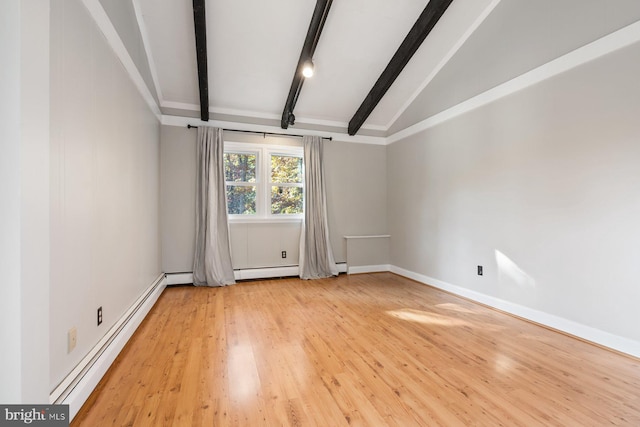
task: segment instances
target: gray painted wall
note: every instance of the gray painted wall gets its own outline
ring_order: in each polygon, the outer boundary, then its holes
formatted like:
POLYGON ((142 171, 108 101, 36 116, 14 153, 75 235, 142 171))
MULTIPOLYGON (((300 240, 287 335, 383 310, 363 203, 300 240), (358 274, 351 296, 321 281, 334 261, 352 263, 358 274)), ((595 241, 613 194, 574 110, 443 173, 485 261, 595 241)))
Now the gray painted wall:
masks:
MULTIPOLYGON (((386 148, 382 146, 365 145, 332 141, 325 146, 325 165, 330 236, 337 263, 346 261, 346 248, 343 236, 354 234, 383 234, 387 233, 386 188, 386 148), (367 215, 363 217, 361 211, 366 211, 367 215)), ((163 268, 165 272, 191 272, 192 266, 194 235, 195 153, 196 131, 184 127, 162 126, 161 135, 161 199, 163 268)), ((299 222, 279 224, 267 223, 232 223, 230 227, 234 268, 254 268, 298 264, 299 222), (280 256, 281 250, 286 250, 288 257, 283 260, 280 256)), ((282 145, 300 145, 300 139, 267 137, 227 132, 224 137, 227 141, 262 143, 282 145)))
POLYGON ((388 201, 392 264, 413 272, 567 319, 639 342, 638 314, 640 263, 640 143, 640 88, 637 78, 640 73, 640 43, 608 55, 389 146, 388 150, 389 196, 388 201), (484 265, 485 276, 476 276, 476 265, 484 265))
POLYGON ((50 387, 54 388, 75 366, 161 273, 159 230, 159 124, 80 0, 58 0, 51 3, 51 130, 50 181, 51 205, 50 387), (78 332, 78 345, 71 353, 67 353, 67 331, 75 326, 78 332), (96 326, 96 309, 103 306, 104 322, 96 326))

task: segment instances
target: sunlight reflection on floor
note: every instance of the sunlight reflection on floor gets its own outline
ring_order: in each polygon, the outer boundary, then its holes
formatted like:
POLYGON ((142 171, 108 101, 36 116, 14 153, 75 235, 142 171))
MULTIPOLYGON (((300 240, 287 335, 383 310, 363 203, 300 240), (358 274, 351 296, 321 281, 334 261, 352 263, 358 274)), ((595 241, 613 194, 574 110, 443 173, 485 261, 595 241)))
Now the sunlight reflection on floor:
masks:
POLYGON ((515 363, 512 359, 501 353, 496 354, 495 362, 494 366, 496 371, 502 374, 506 374, 510 372, 514 367, 515 363))
POLYGON ((437 304, 436 307, 445 309, 461 313, 473 314, 477 313, 473 311, 463 307, 457 304, 451 303, 444 303, 440 304, 437 304))
POLYGON ((426 324, 444 326, 470 326, 469 323, 463 320, 430 312, 406 308, 403 309, 387 311, 387 314, 396 318, 403 320, 426 324))
POLYGON ((252 347, 250 344, 240 344, 229 348, 228 365, 228 374, 230 395, 235 399, 241 401, 252 400, 258 392, 260 385, 252 347))

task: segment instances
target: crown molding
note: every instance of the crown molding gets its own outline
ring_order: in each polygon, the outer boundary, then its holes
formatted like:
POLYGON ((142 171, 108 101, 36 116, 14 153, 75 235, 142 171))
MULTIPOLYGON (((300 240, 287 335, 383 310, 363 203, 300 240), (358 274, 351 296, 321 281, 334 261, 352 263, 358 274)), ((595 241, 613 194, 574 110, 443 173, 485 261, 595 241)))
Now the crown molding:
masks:
POLYGON ((140 0, 132 0, 135 16, 141 37, 144 51, 146 55, 151 76, 159 103, 162 104, 163 97, 158 77, 157 70, 150 46, 149 38, 145 23, 144 21, 140 4, 139 5, 140 0))
POLYGON ((107 42, 123 65, 126 71, 146 103, 159 121, 161 121, 161 111, 154 97, 147 86, 143 78, 109 18, 102 6, 98 0, 82 0, 89 13, 104 36, 107 42))
POLYGON ((188 125, 197 126, 210 126, 238 130, 245 130, 259 132, 268 132, 279 133, 285 135, 302 135, 330 137, 335 141, 376 145, 387 145, 387 137, 360 136, 362 135, 349 136, 345 133, 321 131, 298 128, 286 129, 282 129, 278 126, 269 126, 245 123, 215 120, 205 122, 196 118, 192 118, 179 116, 162 115, 161 125, 184 127, 188 125))

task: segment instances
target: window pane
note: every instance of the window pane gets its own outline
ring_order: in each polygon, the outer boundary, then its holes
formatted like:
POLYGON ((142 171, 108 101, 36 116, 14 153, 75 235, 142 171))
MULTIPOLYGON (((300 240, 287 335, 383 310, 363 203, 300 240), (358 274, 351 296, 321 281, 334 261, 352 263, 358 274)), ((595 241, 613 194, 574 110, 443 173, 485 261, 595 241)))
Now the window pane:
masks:
POLYGON ((225 153, 224 157, 225 163, 225 178, 227 182, 256 182, 256 154, 225 153))
POLYGON ((272 186, 271 197, 271 214, 298 214, 303 213, 303 189, 300 187, 290 187, 272 186))
POLYGON ((252 186, 237 186, 227 185, 227 194, 228 214, 256 214, 256 187, 252 186))
POLYGON ((271 155, 271 182, 276 183, 302 183, 302 158, 298 157, 288 156, 271 155))

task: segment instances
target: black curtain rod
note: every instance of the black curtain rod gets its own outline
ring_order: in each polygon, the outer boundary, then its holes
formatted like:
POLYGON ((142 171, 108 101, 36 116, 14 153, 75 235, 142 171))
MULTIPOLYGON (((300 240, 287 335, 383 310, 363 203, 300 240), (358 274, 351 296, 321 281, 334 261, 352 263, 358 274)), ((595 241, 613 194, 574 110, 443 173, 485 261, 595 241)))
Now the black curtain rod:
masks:
MULTIPOLYGON (((299 137, 301 138, 305 135, 291 134, 269 132, 255 131, 247 130, 227 129, 223 128, 223 131, 246 133, 257 134, 265 136, 268 135, 278 136, 293 137, 299 137)), ((188 124, 187 129, 197 128, 199 127, 188 124)), ((322 137, 322 139, 332 141, 332 137, 322 137)))

